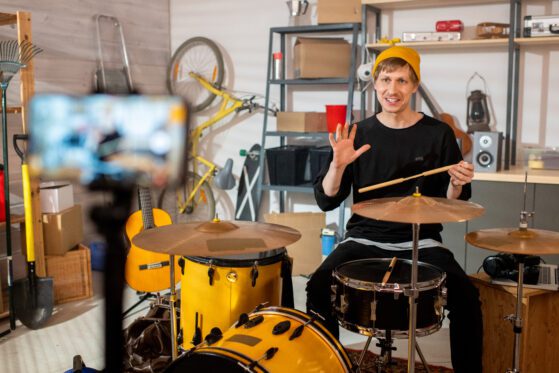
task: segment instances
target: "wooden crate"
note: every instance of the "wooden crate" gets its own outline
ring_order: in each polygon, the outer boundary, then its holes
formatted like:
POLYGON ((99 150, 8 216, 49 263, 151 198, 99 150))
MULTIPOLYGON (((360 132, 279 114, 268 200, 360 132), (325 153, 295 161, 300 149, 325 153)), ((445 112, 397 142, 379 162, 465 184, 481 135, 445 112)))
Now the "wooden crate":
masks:
POLYGON ((46 256, 46 271, 48 276, 53 278, 54 292, 54 299, 56 304, 64 303, 72 301, 91 297, 93 293, 92 288, 91 261, 89 248, 81 244, 76 249, 69 251, 64 255, 58 256, 46 256))
MULTIPOLYGON (((559 365, 559 337, 556 332, 559 328, 559 292, 537 289, 523 288, 522 313, 523 324, 520 351, 520 372, 528 373, 556 372, 559 365)), ((491 284, 487 275, 483 273, 471 275, 473 282, 480 292, 480 298, 482 305, 484 337, 483 346, 483 366, 485 372, 504 372, 513 365, 512 361, 514 338, 513 328, 511 323, 503 318, 508 315, 515 313, 517 287, 495 285, 491 284)))

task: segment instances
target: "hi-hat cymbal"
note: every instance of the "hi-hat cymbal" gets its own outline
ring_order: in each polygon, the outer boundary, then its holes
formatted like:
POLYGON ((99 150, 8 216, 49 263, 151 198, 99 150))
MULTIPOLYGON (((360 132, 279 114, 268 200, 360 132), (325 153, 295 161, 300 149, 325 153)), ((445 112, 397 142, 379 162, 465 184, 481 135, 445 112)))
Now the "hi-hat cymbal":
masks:
POLYGON ((459 200, 424 196, 420 195, 411 195, 413 196, 383 198, 366 201, 355 204, 352 208, 353 212, 362 216, 378 220, 394 222, 423 224, 464 221, 481 216, 484 212, 484 208, 477 204, 470 202, 459 200))
POLYGON ((515 254, 534 255, 559 254, 559 233, 551 231, 532 229, 521 230, 518 228, 498 228, 494 229, 487 229, 468 233, 465 240, 472 245, 477 247, 499 252, 515 254))
POLYGON ((275 224, 241 221, 211 221, 209 222, 193 222, 169 225, 146 230, 133 237, 132 241, 137 247, 147 250, 162 253, 186 256, 222 256, 255 253, 281 248, 298 240, 302 236, 299 232, 291 228, 275 224))

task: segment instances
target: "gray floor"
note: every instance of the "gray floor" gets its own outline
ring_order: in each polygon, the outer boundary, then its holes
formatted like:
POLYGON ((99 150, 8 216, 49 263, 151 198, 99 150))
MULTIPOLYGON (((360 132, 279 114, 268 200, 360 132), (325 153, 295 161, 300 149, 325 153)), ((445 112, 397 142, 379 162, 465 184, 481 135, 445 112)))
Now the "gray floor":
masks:
MULTIPOLYGON (((100 296, 101 274, 93 271, 94 285, 94 297, 83 301, 78 301, 57 306, 52 317, 45 326, 38 330, 30 330, 18 323, 16 330, 0 340, 0 372, 7 373, 37 372, 52 373, 61 373, 71 368, 73 355, 80 354, 88 366, 100 369, 103 365, 103 342, 102 313, 103 301, 100 296)), ((450 357, 448 327, 446 321, 442 329, 431 335, 417 339, 429 364, 450 366, 450 357)), ((361 350, 366 338, 362 336, 342 329, 340 340, 345 347, 361 350)), ((305 298, 304 288, 306 279, 297 275, 294 279, 295 297, 295 308, 304 310, 305 298)), ((397 348, 393 355, 399 357, 407 357, 407 340, 397 340, 395 344, 397 348)), ((131 289, 127 289, 125 296, 125 306, 131 305, 137 300, 137 296, 131 289)), ((140 307, 136 313, 127 318, 125 322, 129 323, 146 312, 145 308, 140 307)), ((0 319, 0 331, 7 329, 9 321, 0 319)), ((374 347, 375 339, 370 350, 378 353, 378 348, 374 347)))

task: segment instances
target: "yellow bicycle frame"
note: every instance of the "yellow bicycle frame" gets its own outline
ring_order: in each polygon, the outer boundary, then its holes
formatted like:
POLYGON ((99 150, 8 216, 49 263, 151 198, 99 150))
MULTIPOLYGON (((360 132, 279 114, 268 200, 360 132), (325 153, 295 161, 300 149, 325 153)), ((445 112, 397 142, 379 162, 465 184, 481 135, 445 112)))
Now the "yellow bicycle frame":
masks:
POLYGON ((194 174, 198 174, 199 166, 204 165, 209 169, 201 176, 199 181, 194 187, 185 201, 181 201, 180 193, 177 194, 178 211, 183 214, 189 204, 198 203, 194 199, 201 186, 205 181, 209 181, 215 174, 217 167, 214 163, 204 158, 198 154, 198 148, 200 139, 203 135, 203 131, 243 106, 243 101, 229 94, 223 90, 218 89, 206 80, 197 74, 190 72, 189 76, 197 81, 206 89, 222 99, 219 109, 214 115, 191 131, 189 137, 191 144, 191 155, 193 159, 193 170, 194 174))

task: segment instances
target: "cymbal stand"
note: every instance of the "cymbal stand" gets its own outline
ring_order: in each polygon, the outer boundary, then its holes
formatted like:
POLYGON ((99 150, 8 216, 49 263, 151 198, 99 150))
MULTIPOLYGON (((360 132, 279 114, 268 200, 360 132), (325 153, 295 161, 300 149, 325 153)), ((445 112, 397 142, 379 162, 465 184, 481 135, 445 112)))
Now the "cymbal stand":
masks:
POLYGON ((513 325, 514 338, 513 357, 513 368, 506 369, 506 373, 520 373, 520 346, 523 320, 522 319, 522 304, 523 288, 524 266, 524 261, 525 255, 514 255, 518 263, 517 299, 515 313, 506 317, 513 325))
MULTIPOLYGON (((175 275, 175 266, 171 264, 170 269, 170 288, 171 292, 169 301, 170 305, 171 339, 172 361, 176 360, 177 356, 177 321, 175 305, 176 303, 176 298, 175 275)), ((174 255, 170 255, 170 263, 175 263, 174 255)))
POLYGON ((418 248, 420 224, 416 223, 412 223, 413 246, 412 255, 411 287, 408 292, 408 294, 404 293, 409 299, 409 314, 410 312, 409 320, 408 343, 408 373, 415 373, 415 356, 416 336, 417 308, 418 288, 417 289, 418 267, 418 248))

